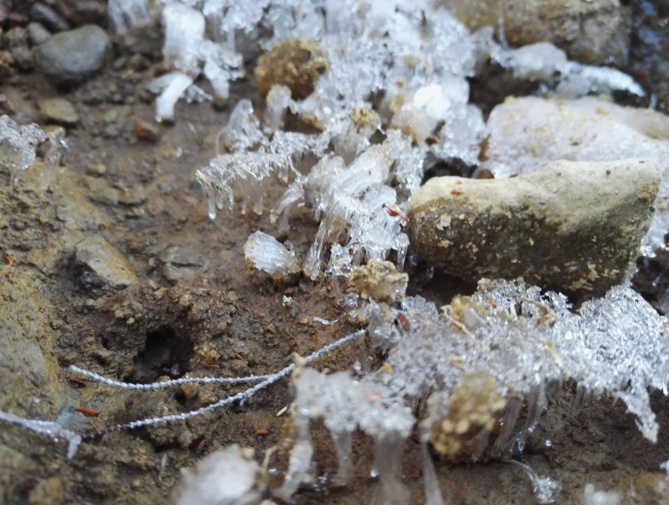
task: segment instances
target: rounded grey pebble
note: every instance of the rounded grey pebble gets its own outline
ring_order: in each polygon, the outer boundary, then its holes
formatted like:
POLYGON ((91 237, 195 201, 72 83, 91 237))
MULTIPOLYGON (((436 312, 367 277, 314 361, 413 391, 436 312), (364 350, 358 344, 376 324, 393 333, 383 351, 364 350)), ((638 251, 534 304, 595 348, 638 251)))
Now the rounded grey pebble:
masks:
POLYGON ((37 66, 54 86, 61 88, 72 87, 82 83, 101 70, 111 54, 112 46, 109 36, 100 27, 93 25, 87 25, 77 29, 59 33, 51 37, 36 49, 37 66))

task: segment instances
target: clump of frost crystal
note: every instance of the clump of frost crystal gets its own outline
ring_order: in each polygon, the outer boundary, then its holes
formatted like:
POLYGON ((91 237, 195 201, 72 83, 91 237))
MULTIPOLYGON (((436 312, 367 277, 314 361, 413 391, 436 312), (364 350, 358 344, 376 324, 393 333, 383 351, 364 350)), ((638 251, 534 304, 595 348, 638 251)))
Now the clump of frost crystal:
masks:
POLYGON ((193 83, 201 73, 209 80, 217 99, 224 100, 229 96, 229 81, 243 75, 242 56, 226 46, 214 42, 205 38, 206 19, 202 12, 185 4, 170 2, 163 9, 162 14, 165 36, 163 50, 164 63, 171 71, 149 83, 149 90, 160 94, 156 101, 156 120, 161 121, 173 121, 175 103, 185 94, 187 101, 200 101, 213 98, 193 83))
POLYGON ((352 269, 368 260, 382 261, 392 254, 399 268, 403 267, 409 242, 402 228, 408 223, 403 212, 408 198, 420 185, 425 169, 444 161, 461 160, 467 165, 475 165, 485 125, 480 110, 468 103, 469 89, 467 78, 474 73, 474 44, 468 32, 449 12, 423 0, 409 9, 396 0, 386 5, 353 1, 342 3, 326 1, 320 4, 298 1, 287 3, 268 1, 259 6, 235 6, 213 1, 203 3, 203 15, 224 33, 243 32, 252 38, 256 24, 269 32, 258 39, 263 49, 269 49, 279 40, 306 35, 316 40, 328 54, 329 70, 318 78, 313 93, 300 101, 292 99, 288 88, 274 85, 267 97, 267 108, 262 122, 253 114, 253 103, 243 99, 235 108, 226 127, 220 133, 216 157, 196 174, 208 194, 210 217, 223 208, 233 209, 240 194, 243 211, 262 212, 264 187, 273 175, 291 184, 281 200, 275 205, 272 215, 286 229, 293 205, 304 202, 312 208, 320 227, 303 266, 307 275, 314 279, 324 270, 335 276, 347 275, 352 269), (288 110, 319 132, 307 135, 280 130, 288 110))
POLYGON ((253 457, 253 450, 249 448, 243 448, 233 445, 215 452, 200 460, 194 469, 184 471, 180 485, 176 489, 173 502, 177 505, 255 505, 260 503, 262 494, 257 483, 260 470, 259 466, 253 457))
POLYGON ((628 75, 613 68, 586 65, 576 62, 568 61, 565 52, 548 42, 540 42, 515 49, 511 49, 494 44, 494 48, 491 52, 492 58, 503 67, 511 69, 515 77, 528 80, 550 82, 557 80, 557 85, 553 93, 557 96, 563 98, 573 98, 591 94, 609 95, 615 91, 622 91, 640 97, 645 95, 643 88, 628 75))
POLYGON ((262 232, 257 231, 250 235, 244 247, 244 252, 247 263, 253 268, 266 272, 275 279, 280 279, 300 272, 300 268, 293 250, 288 248, 279 242, 273 237, 262 232))
POLYGON ((36 149, 38 145, 48 139, 47 135, 35 124, 19 126, 16 122, 6 115, 0 116, 0 165, 8 169, 10 173, 11 181, 14 181, 18 173, 25 170, 34 164, 36 157, 36 149))

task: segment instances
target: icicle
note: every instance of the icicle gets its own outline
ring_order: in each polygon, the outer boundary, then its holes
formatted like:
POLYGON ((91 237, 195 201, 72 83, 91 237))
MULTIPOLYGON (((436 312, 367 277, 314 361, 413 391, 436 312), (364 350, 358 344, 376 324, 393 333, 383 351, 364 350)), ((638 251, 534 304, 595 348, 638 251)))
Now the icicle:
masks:
POLYGON ((423 474, 425 498, 425 505, 444 505, 444 502, 433 462, 426 442, 421 444, 421 455, 423 463, 423 474))
POLYGON ((519 397, 513 395, 508 398, 502 421, 502 429, 495 442, 493 448, 493 452, 500 454, 510 453, 513 447, 513 435, 515 432, 515 425, 519 416, 521 408, 521 402, 519 397))
POLYGON ((344 430, 331 430, 330 434, 333 440, 337 454, 338 460, 338 471, 334 479, 334 486, 346 486, 350 481, 353 471, 352 436, 352 432, 344 430))
POLYGON ((528 397, 528 409, 526 422, 517 438, 517 446, 519 451, 522 452, 527 438, 536 428, 543 412, 547 405, 546 388, 545 383, 541 383, 540 385, 532 389, 528 397))
POLYGON ((559 493, 561 485, 550 477, 538 475, 530 466, 514 460, 507 460, 505 461, 516 466, 523 470, 530 480, 533 487, 533 493, 539 504, 548 504, 555 503, 557 494, 559 493))
POLYGON ((410 494, 408 489, 401 481, 400 475, 401 459, 404 449, 405 439, 395 433, 384 433, 375 437, 375 461, 371 476, 378 475, 380 481, 372 503, 374 505, 404 505, 409 503, 410 494))

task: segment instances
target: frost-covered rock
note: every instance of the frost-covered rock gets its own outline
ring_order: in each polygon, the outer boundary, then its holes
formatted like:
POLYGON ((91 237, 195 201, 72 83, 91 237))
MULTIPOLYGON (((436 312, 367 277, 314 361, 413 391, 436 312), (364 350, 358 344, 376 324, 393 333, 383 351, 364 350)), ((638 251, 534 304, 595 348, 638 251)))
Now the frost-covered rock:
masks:
POLYGON ((260 468, 253 456, 253 450, 249 448, 242 448, 236 445, 232 445, 222 450, 217 451, 200 460, 195 468, 183 471, 182 480, 172 497, 172 504, 177 505, 256 505, 261 502, 262 494, 257 483, 260 468))
POLYGON ((656 210, 650 229, 644 243, 643 253, 648 255, 664 243, 664 237, 669 228, 669 173, 665 162, 669 157, 669 118, 654 111, 619 106, 597 98, 585 98, 569 101, 553 100, 531 97, 508 100, 494 109, 489 118, 487 128, 488 138, 482 156, 484 160, 481 166, 493 172, 496 177, 507 177, 531 172, 554 160, 589 161, 614 161, 632 158, 642 158, 657 161, 663 169, 663 180, 655 206, 656 210))
POLYGON ((485 180, 448 177, 430 179, 409 201, 409 230, 412 248, 419 256, 450 274, 472 281, 485 277, 514 279, 521 277, 529 282, 565 292, 601 295, 611 287, 628 279, 639 251, 640 243, 648 228, 662 173, 656 162, 639 160, 597 163, 554 162, 531 174, 514 178, 485 180))

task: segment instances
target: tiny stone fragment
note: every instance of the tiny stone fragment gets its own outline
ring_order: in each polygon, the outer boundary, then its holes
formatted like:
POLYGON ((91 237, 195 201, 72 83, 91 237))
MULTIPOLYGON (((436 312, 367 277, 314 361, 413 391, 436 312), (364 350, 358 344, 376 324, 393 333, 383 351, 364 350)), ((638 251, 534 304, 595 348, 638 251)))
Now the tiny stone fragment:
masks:
POLYGON ((51 37, 51 33, 40 23, 36 22, 31 22, 27 27, 28 38, 33 46, 37 46, 45 42, 51 37))
POLYGON ((554 162, 533 174, 507 179, 466 179, 455 177, 431 178, 409 201, 409 232, 412 248, 418 256, 450 274, 471 281, 487 278, 523 279, 527 282, 569 293, 586 293, 597 296, 628 279, 639 252, 639 245, 648 228, 661 177, 657 163, 641 160, 629 160, 618 162, 554 162))
POLYGON ((140 120, 135 121, 135 134, 138 139, 151 143, 159 143, 161 136, 161 131, 158 125, 155 124, 148 121, 140 120))
POLYGON ((82 270, 80 281, 87 288, 97 288, 108 287, 116 289, 122 289, 137 283, 137 279, 127 260, 123 255, 104 239, 100 237, 90 237, 77 244, 75 251, 75 262, 82 270))
POLYGON ((373 299, 389 303, 400 300, 405 296, 409 278, 406 273, 397 272, 394 264, 388 261, 371 260, 365 265, 355 268, 348 280, 348 285, 356 291, 373 299))
POLYGON ((68 100, 56 97, 44 100, 40 104, 40 112, 44 120, 55 123, 67 126, 74 126, 79 123, 80 118, 73 104, 68 100))
POLYGON ((259 58, 255 71, 258 89, 263 96, 267 95, 273 85, 287 86, 291 90, 293 99, 307 98, 314 90, 315 84, 319 77, 329 70, 329 61, 326 52, 318 42, 310 39, 295 39, 278 42, 270 52, 264 54, 259 58))

